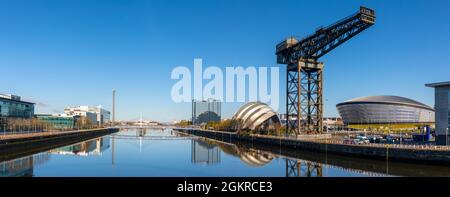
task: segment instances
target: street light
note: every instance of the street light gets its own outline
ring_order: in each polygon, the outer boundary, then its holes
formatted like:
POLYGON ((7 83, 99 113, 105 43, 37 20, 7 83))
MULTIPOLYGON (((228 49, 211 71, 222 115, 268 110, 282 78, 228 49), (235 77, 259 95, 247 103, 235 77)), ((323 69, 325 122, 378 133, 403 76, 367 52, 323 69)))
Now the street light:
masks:
POLYGON ((448 146, 448 132, 449 128, 447 126, 446 131, 446 146, 448 146))

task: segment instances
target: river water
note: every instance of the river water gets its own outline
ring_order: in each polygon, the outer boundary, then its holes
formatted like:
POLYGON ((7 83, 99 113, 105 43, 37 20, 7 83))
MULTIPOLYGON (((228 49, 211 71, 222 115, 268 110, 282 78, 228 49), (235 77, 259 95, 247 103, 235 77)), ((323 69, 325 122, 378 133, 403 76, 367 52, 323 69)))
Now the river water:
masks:
POLYGON ((287 150, 279 148, 258 146, 251 144, 233 144, 179 133, 169 129, 162 130, 152 129, 131 129, 83 142, 6 161, 0 162, 0 176, 71 177, 199 177, 294 177, 350 177, 373 176, 450 176, 450 167, 444 166, 421 165, 378 160, 360 159, 335 155, 326 153, 317 153, 298 150, 287 150))

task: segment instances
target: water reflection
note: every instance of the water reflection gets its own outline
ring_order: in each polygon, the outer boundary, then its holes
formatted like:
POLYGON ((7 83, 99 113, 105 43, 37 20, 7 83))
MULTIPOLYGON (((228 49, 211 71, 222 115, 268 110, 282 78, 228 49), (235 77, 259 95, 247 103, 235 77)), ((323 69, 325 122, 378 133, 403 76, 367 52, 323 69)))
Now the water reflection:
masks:
POLYGON ((40 153, 3 162, 0 163, 0 177, 30 177, 34 176, 34 168, 40 165, 47 163, 50 159, 50 155, 63 155, 90 156, 98 156, 103 154, 101 153, 110 148, 110 136, 106 136, 104 137, 98 138, 63 147, 40 153))
POLYGON ((209 165, 214 164, 220 163, 221 156, 220 151, 218 146, 214 144, 211 144, 205 141, 192 140, 191 143, 191 153, 192 163, 200 163, 209 165))
POLYGON ((261 167, 269 163, 274 159, 278 157, 277 156, 273 154, 266 152, 254 149, 244 147, 240 147, 233 144, 214 142, 217 143, 220 148, 224 153, 237 157, 244 163, 249 166, 254 167, 261 167))
MULTIPOLYGON (((360 169, 358 165, 353 165, 356 163, 360 164, 369 161, 365 160, 357 159, 353 162, 352 158, 330 156, 330 163, 327 159, 328 155, 327 154, 298 151, 291 151, 283 148, 283 151, 271 148, 256 146, 253 144, 240 143, 236 144, 230 143, 223 141, 206 138, 198 138, 197 141, 203 141, 211 147, 220 147, 221 152, 239 158, 245 165, 252 167, 262 167, 269 164, 275 160, 281 159, 285 162, 284 169, 286 177, 318 177, 331 176, 327 173, 331 168, 331 171, 340 171, 343 177, 347 175, 358 176, 372 176, 376 177, 393 176, 386 172, 375 172, 383 169, 377 165, 364 170, 360 169), (344 164, 342 164, 342 160, 346 160, 344 164)), ((374 165, 378 161, 373 161, 374 165)), ((386 168, 388 165, 384 165, 386 168)))
POLYGON ((286 161, 286 177, 322 177, 323 175, 323 170, 324 168, 322 164, 316 162, 308 161, 293 159, 285 159, 286 161))
POLYGON ((106 137, 98 138, 79 143, 72 145, 59 148, 52 150, 48 152, 52 154, 67 155, 87 156, 92 155, 100 155, 106 150, 111 147, 110 146, 110 136, 104 136, 106 137))
POLYGON ((0 163, 0 177, 32 177, 34 174, 34 167, 38 165, 41 165, 45 163, 50 159, 50 155, 47 153, 42 153, 31 156, 24 157, 0 163))
MULTIPOLYGON (((220 156, 221 152, 238 158, 245 164, 250 167, 262 167, 269 164, 276 159, 283 158, 283 156, 269 152, 237 145, 220 141, 204 138, 198 138, 192 141, 192 153, 193 163, 202 163, 211 164, 220 162, 220 156)), ((286 177, 323 177, 323 165, 316 162, 292 158, 284 158, 286 163, 285 170, 286 177)))
POLYGON ((215 144, 221 149, 223 153, 237 157, 245 164, 252 167, 263 167, 272 163, 276 160, 284 160, 285 177, 306 177, 339 176, 369 176, 374 177, 397 176, 450 176, 450 166, 430 165, 402 162, 398 162, 386 160, 375 160, 351 157, 332 154, 312 152, 308 151, 269 146, 247 143, 229 143, 226 138, 218 140, 206 138, 197 139, 208 141, 209 144, 215 144))
POLYGON ((277 177, 281 176, 294 177, 360 176, 450 176, 450 166, 431 166, 379 160, 372 160, 322 153, 311 152, 300 150, 246 143, 231 142, 218 136, 217 140, 189 135, 170 130, 158 129, 136 128, 103 137, 97 138, 24 157, 0 163, 0 176, 163 176, 180 176, 184 177, 207 176, 252 176, 277 177))

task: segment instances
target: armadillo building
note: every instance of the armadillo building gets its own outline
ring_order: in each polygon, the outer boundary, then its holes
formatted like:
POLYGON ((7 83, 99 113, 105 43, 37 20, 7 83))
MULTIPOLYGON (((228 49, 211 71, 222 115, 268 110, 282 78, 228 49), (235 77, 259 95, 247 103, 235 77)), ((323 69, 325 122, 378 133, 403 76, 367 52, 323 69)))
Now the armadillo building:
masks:
POLYGON ((337 109, 345 124, 387 124, 410 123, 414 124, 417 123, 433 123, 435 114, 434 109, 424 104, 411 99, 397 96, 367 96, 369 97, 356 98, 337 104, 337 109))
POLYGON ((238 120, 242 123, 239 126, 238 130, 246 130, 244 129, 253 130, 264 130, 268 129, 275 124, 281 122, 276 112, 271 108, 267 104, 259 102, 249 102, 241 107, 235 114, 233 118, 234 120, 238 120))

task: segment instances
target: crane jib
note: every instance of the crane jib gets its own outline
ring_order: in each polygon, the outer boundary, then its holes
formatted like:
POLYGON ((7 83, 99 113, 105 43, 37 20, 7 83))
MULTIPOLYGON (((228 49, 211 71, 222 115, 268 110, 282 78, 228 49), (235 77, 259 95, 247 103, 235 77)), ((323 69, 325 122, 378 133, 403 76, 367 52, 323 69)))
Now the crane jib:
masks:
POLYGON ((301 58, 309 59, 310 58, 317 59, 351 38, 371 26, 375 23, 375 13, 372 9, 361 7, 357 13, 343 19, 331 25, 324 28, 320 28, 313 34, 299 41, 295 38, 292 37, 280 43, 276 47, 277 62, 281 64, 289 64, 294 63, 301 58))

